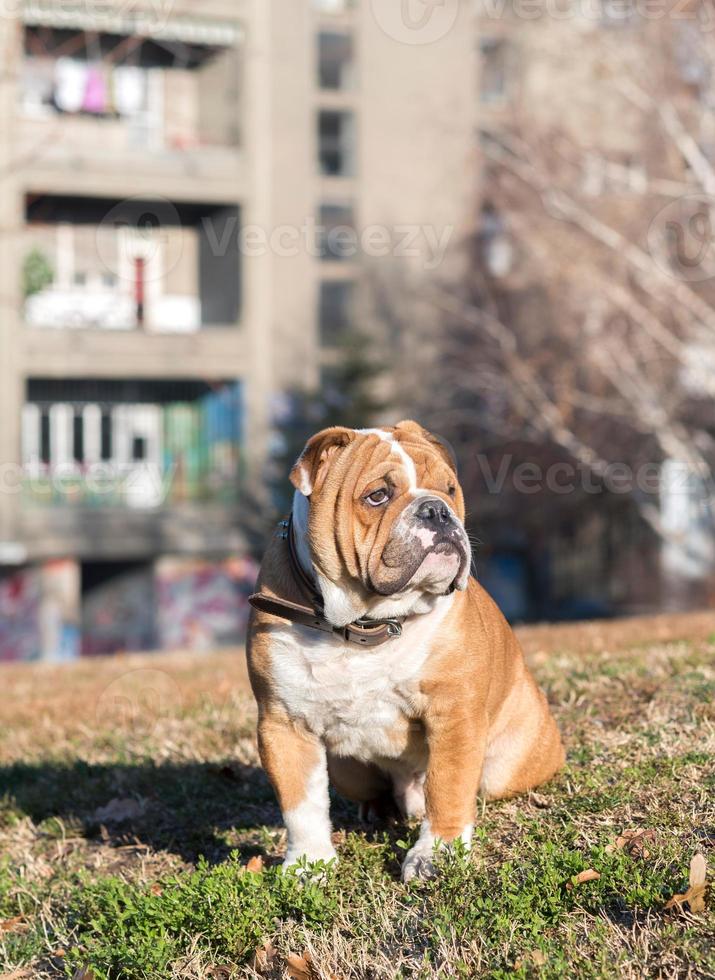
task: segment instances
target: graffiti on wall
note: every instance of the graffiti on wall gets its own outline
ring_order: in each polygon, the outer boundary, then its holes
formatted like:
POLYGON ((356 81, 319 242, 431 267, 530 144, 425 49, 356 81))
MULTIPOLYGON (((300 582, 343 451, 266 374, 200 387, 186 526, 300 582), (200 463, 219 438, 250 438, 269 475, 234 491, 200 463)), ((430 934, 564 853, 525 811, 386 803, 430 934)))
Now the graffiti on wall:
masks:
POLYGON ((13 571, 0 578, 0 661, 64 661, 79 657, 138 651, 183 649, 199 652, 230 645, 240 645, 244 640, 249 608, 247 599, 254 588, 259 567, 250 557, 214 561, 180 558, 164 558, 117 574, 82 595, 80 565, 72 560, 56 561, 13 571))
POLYGON ((80 643, 79 614, 79 568, 76 562, 66 560, 45 562, 39 566, 15 570, 0 578, 0 661, 49 661, 60 662, 74 659, 79 655, 80 643))
POLYGON ((185 649, 204 651, 215 647, 243 643, 249 609, 247 600, 254 588, 258 570, 256 563, 251 558, 236 558, 218 562, 177 558, 163 558, 158 561, 156 575, 158 610, 158 631, 162 649, 185 649))
POLYGON ((82 632, 81 651, 83 656, 95 656, 112 654, 125 651, 140 652, 155 649, 157 645, 156 628, 154 577, 152 566, 146 565, 116 576, 91 590, 82 599, 82 632))

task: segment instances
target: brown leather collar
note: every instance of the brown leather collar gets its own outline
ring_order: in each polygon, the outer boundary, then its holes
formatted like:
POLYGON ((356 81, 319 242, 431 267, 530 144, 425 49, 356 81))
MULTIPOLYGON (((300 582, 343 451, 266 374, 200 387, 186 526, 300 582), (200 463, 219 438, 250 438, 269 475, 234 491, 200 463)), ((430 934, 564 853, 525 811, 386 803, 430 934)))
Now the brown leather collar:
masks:
POLYGON ((285 619, 297 624, 339 636, 346 641, 367 646, 376 646, 400 636, 402 632, 401 621, 391 618, 373 620, 359 619, 343 627, 335 627, 324 617, 322 597, 302 567, 297 555, 292 518, 281 522, 281 538, 286 540, 290 567, 301 593, 310 599, 310 604, 306 605, 267 595, 260 592, 252 594, 248 600, 252 607, 263 612, 285 619))

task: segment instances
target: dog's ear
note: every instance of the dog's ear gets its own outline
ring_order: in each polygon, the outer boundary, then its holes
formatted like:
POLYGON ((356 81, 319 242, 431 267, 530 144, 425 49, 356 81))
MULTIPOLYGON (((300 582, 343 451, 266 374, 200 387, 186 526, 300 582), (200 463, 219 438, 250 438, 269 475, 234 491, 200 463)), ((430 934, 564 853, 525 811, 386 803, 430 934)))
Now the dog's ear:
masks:
POLYGON ((405 420, 398 423, 396 427, 397 430, 410 432, 422 438, 433 446, 452 470, 456 477, 458 474, 458 466, 455 452, 450 443, 445 439, 428 431, 417 422, 410 420, 405 420))
POLYGON ((290 473, 290 480, 294 487, 306 496, 310 495, 320 488, 323 482, 328 462, 337 450, 349 444, 356 436, 355 430, 342 427, 332 427, 321 431, 309 439, 300 456, 294 465, 290 473))

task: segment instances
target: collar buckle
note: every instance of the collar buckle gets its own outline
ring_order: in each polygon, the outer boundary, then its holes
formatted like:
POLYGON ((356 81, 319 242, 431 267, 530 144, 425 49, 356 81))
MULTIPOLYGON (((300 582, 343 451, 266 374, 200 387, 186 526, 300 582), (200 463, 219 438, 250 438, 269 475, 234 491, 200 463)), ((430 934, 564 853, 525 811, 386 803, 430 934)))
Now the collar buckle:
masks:
POLYGON ((334 632, 343 637, 346 641, 370 646, 379 644, 402 636, 402 624, 397 618, 389 618, 373 620, 361 618, 343 628, 333 627, 324 619, 322 596, 301 565, 297 552, 292 514, 287 519, 280 522, 281 538, 287 539, 287 547, 290 566, 293 574, 301 591, 309 597, 317 619, 322 621, 326 626, 316 624, 316 628, 334 632))

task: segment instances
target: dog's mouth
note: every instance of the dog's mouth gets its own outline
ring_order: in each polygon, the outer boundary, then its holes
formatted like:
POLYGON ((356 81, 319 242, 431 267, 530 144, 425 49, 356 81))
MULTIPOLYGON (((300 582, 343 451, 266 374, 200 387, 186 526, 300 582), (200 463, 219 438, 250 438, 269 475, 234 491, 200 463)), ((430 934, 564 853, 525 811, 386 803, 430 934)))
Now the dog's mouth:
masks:
POLYGON ((466 586, 466 573, 470 559, 470 554, 465 532, 460 526, 438 535, 428 543, 415 536, 410 539, 398 538, 390 542, 384 551, 375 574, 370 575, 369 588, 379 595, 393 595, 414 587, 433 594, 444 594, 466 586))
POLYGON ((437 542, 424 556, 417 573, 424 581, 425 586, 431 582, 438 587, 449 577, 449 581, 445 591, 452 592, 457 588, 469 560, 466 548, 460 540, 450 539, 437 542))

